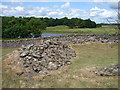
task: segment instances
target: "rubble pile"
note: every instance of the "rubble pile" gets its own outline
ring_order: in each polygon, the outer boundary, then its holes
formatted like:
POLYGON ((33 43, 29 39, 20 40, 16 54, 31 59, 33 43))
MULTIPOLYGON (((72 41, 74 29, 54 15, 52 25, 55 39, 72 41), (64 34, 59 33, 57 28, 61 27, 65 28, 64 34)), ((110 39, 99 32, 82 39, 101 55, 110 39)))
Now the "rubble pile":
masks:
POLYGON ((120 64, 115 64, 117 65, 113 65, 99 69, 95 71, 94 71, 96 75, 103 76, 120 76, 120 64))
POLYGON ((29 72, 44 73, 48 73, 48 71, 56 70, 63 66, 71 64, 70 58, 71 60, 71 58, 76 56, 75 51, 72 50, 69 46, 62 42, 54 42, 51 40, 47 40, 38 45, 32 44, 26 46, 22 46, 19 50, 20 54, 20 60, 23 64, 25 71, 31 73, 29 72))

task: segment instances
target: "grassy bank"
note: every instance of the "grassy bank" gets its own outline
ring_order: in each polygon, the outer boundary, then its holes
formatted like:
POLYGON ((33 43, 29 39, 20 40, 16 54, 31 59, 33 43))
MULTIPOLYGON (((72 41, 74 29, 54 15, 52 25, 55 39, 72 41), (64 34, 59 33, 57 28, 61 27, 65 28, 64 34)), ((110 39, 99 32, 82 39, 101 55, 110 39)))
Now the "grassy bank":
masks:
MULTIPOLYGON (((30 87, 39 88, 117 88, 118 86, 118 78, 115 76, 109 76, 105 77, 97 76, 93 73, 89 71, 91 71, 95 70, 97 68, 106 66, 114 64, 116 64, 118 60, 118 46, 115 44, 103 44, 93 43, 95 44, 79 45, 71 45, 72 48, 76 51, 77 55, 78 56, 72 59, 72 64, 66 67, 65 68, 55 72, 47 75, 44 77, 40 79, 35 79, 29 78, 31 79, 25 79, 24 77, 20 77, 11 72, 5 73, 3 69, 3 77, 4 75, 3 82, 3 87, 15 87, 26 88, 30 87)), ((6 54, 14 50, 15 49, 4 49, 3 52, 3 56, 4 58, 6 54)))
POLYGON ((45 33, 51 33, 64 34, 113 34, 118 33, 118 30, 115 28, 118 26, 112 25, 103 25, 102 27, 98 28, 83 28, 73 29, 69 29, 69 27, 67 26, 61 26, 47 27, 48 28, 44 31, 42 32, 45 33))

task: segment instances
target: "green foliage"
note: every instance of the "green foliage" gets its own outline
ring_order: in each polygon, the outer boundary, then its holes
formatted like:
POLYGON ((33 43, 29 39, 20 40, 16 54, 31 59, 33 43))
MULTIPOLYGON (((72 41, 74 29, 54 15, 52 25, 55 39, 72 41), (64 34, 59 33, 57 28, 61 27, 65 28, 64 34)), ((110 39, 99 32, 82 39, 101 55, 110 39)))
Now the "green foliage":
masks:
POLYGON ((102 24, 97 24, 96 27, 102 27, 102 24))
POLYGON ((39 18, 44 22, 45 22, 48 27, 51 26, 63 25, 70 26, 68 27, 72 29, 75 28, 95 28, 96 27, 96 23, 92 21, 89 19, 84 20, 79 18, 73 18, 69 19, 66 17, 60 19, 56 18, 57 19, 51 18, 46 18, 48 17, 44 18, 39 18))
POLYGON ((46 29, 46 27, 45 23, 40 20, 40 19, 32 17, 28 18, 16 17, 2 17, 2 31, 3 29, 2 33, 2 37, 5 38, 19 38, 17 37, 22 38, 28 38, 32 37, 31 33, 34 34, 34 37, 40 37, 41 31, 46 29))
POLYGON ((45 23, 38 19, 34 18, 32 18, 27 24, 27 25, 29 32, 34 34, 34 37, 39 37, 41 32, 41 31, 46 29, 46 27, 45 23))

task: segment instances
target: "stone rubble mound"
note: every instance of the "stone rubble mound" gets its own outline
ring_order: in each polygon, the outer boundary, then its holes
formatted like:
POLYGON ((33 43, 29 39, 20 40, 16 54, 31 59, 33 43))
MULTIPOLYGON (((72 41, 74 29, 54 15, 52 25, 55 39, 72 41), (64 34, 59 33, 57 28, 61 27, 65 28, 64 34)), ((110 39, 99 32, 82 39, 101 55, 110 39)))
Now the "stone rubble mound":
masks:
POLYGON ((107 67, 101 68, 95 71, 95 74, 101 76, 120 76, 120 64, 115 64, 117 65, 112 65, 107 67))
POLYGON ((27 72, 45 73, 48 73, 48 71, 56 70, 63 66, 71 64, 70 58, 71 60, 71 58, 76 56, 75 50, 74 52, 67 44, 60 42, 53 42, 52 40, 48 40, 46 41, 42 41, 42 43, 38 45, 32 44, 26 46, 22 46, 19 50, 20 54, 20 59, 23 63, 24 68, 26 71, 27 72))

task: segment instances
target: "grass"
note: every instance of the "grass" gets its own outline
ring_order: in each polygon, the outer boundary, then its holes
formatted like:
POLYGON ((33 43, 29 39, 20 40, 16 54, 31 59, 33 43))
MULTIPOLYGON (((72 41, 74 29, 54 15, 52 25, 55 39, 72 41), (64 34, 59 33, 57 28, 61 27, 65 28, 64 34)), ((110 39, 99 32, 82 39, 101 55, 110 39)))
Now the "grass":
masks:
POLYGON ((60 25, 62 26, 46 27, 48 28, 44 31, 42 32, 45 33, 50 33, 63 34, 113 34, 118 33, 118 29, 114 29, 118 26, 112 25, 103 25, 102 27, 98 28, 83 28, 73 29, 69 29, 69 27, 67 26, 60 25))
MULTIPOLYGON (((97 68, 107 66, 118 63, 118 48, 117 44, 107 44, 91 43, 93 44, 79 45, 71 45, 71 47, 76 51, 77 55, 78 56, 72 59, 72 64, 68 66, 64 67, 64 68, 54 72, 42 77, 43 76, 39 76, 33 79, 34 78, 27 79, 21 76, 18 76, 13 73, 15 72, 11 72, 5 73, 3 69, 3 87, 14 88, 16 87, 25 88, 31 87, 36 88, 117 88, 118 86, 118 77, 114 76, 109 76, 105 77, 97 76, 92 72, 89 72, 94 70, 97 68)), ((3 57, 8 53, 16 49, 6 49, 4 50, 3 51, 3 57)))
POLYGON ((20 40, 29 39, 27 38, 4 38, 0 39, 1 40, 20 40))

